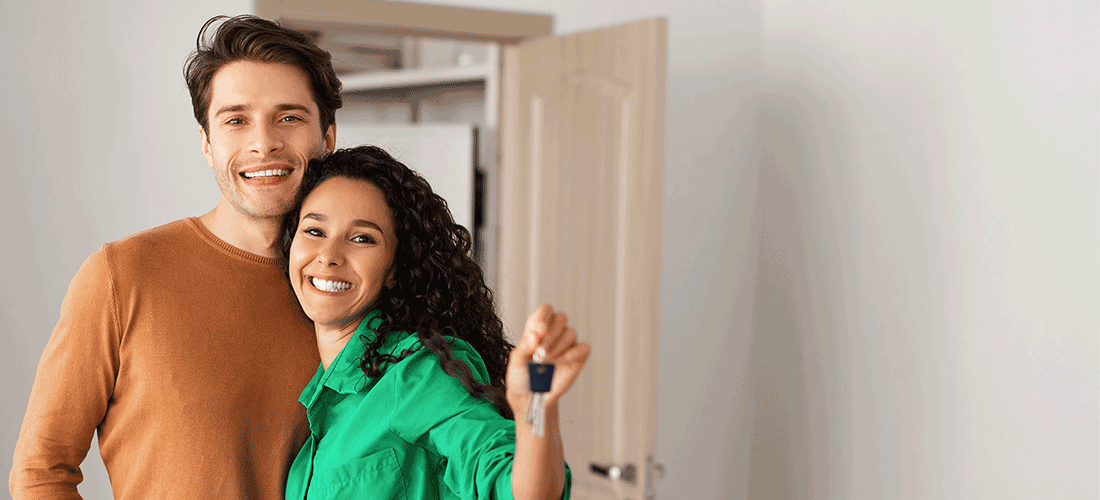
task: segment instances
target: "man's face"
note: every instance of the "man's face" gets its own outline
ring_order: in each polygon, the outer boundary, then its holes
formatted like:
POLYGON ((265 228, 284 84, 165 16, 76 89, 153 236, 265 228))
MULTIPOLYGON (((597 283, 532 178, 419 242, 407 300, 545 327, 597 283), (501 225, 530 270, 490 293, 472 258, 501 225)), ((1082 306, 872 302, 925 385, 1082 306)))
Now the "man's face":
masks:
POLYGON ((210 106, 207 112, 209 131, 200 130, 203 152, 214 172, 223 197, 238 213, 251 218, 277 218, 289 211, 309 159, 332 151, 335 143, 335 124, 322 135, 318 108, 313 99, 308 78, 300 69, 288 65, 245 61, 236 61, 225 66, 215 74, 212 81, 210 106))

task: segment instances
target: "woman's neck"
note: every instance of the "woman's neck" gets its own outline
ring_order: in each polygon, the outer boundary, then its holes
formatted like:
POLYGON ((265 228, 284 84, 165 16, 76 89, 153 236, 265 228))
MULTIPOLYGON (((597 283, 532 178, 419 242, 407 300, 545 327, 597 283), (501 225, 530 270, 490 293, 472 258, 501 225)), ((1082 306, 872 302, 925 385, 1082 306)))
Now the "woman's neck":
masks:
POLYGON ((357 322, 349 326, 341 327, 331 327, 323 325, 315 325, 318 349, 323 368, 327 370, 332 362, 347 344, 350 339, 354 336, 358 326, 357 322))

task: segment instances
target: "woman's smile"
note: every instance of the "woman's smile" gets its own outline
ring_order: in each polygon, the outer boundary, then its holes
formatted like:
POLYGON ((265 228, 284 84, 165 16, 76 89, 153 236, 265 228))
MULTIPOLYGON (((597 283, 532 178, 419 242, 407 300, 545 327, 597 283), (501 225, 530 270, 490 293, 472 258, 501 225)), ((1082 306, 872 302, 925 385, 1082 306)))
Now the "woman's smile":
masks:
POLYGON ((335 293, 337 294, 347 292, 355 286, 349 282, 332 279, 327 279, 316 277, 308 277, 309 283, 315 288, 320 291, 328 293, 335 293))

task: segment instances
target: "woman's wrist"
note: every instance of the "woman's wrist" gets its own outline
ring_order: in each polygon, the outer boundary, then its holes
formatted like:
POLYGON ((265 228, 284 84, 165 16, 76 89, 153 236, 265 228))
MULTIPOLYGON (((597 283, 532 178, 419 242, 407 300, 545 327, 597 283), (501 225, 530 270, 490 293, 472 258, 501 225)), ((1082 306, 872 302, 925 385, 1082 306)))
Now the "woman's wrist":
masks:
MULTIPOLYGON (((522 422, 526 421, 532 395, 530 394, 509 394, 505 397, 513 413, 514 419, 518 422, 522 422)), ((557 400, 544 402, 543 410, 546 415, 556 414, 557 410, 557 400)))
POLYGON ((510 394, 506 394, 506 400, 514 415, 517 420, 525 418, 530 399, 530 395, 518 394, 510 394))

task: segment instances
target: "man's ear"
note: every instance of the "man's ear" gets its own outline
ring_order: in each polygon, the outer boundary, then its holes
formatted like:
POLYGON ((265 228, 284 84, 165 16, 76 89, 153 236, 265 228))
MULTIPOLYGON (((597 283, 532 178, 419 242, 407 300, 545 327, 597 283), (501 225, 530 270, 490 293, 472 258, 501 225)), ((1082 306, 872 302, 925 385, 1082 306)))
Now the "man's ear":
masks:
POLYGON ((336 131, 336 124, 334 121, 327 129, 324 135, 324 140, 323 150, 324 154, 328 154, 334 151, 335 147, 336 131))
POLYGON ((211 148, 208 136, 205 129, 201 125, 198 127, 200 135, 200 146, 202 151, 208 162, 209 167, 213 169, 213 161, 211 153, 211 148))

